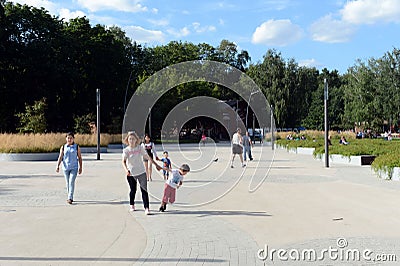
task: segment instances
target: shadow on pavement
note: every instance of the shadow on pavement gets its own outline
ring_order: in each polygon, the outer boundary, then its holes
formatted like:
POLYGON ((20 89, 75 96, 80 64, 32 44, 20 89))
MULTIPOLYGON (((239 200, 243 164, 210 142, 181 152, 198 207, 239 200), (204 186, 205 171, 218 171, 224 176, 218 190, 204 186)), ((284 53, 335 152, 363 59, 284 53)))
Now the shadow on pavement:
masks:
POLYGON ((71 262, 75 261, 80 262, 135 262, 141 261, 144 262, 171 262, 175 263, 182 262, 209 262, 216 263, 227 262, 227 260, 218 259, 212 258, 198 258, 200 257, 194 258, 109 258, 87 257, 0 257, 0 262, 3 261, 43 261, 71 262))
POLYGON ((167 211, 159 214, 181 215, 194 215, 199 217, 214 216, 259 216, 270 217, 273 216, 265 212, 259 211, 251 211, 229 210, 184 210, 186 211, 175 210, 167 211))

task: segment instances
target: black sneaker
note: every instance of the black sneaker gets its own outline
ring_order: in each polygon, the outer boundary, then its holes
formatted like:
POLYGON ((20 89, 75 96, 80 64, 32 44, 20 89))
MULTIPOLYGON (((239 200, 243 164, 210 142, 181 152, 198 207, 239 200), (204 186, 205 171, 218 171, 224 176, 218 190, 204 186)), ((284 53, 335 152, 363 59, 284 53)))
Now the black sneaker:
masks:
POLYGON ((162 205, 161 205, 159 209, 160 212, 164 212, 164 209, 162 205))

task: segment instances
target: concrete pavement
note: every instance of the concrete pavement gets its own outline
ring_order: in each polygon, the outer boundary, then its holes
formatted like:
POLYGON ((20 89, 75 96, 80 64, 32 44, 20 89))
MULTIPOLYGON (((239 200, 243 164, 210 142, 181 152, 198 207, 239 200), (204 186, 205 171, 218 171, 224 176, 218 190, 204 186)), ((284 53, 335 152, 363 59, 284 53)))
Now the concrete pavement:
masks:
POLYGON ((230 168, 230 145, 203 146, 191 145, 157 147, 159 150, 168 149, 172 163, 190 163, 192 170, 185 178, 184 184, 177 192, 177 202, 164 213, 158 213, 159 201, 162 194, 163 181, 160 173, 153 171, 153 181, 149 183, 151 215, 146 216, 142 208, 140 190, 137 194, 137 212, 128 212, 128 186, 122 170, 120 153, 101 154, 101 161, 95 160, 96 154, 84 154, 84 173, 77 178, 75 197, 76 204, 66 205, 66 192, 63 175, 55 173, 55 162, 0 162, 0 265, 204 265, 398 265, 400 258, 400 234, 399 183, 378 179, 368 166, 331 165, 330 169, 325 169, 322 161, 315 160, 312 156, 291 154, 279 149, 273 153, 270 147, 257 145, 253 149, 255 160, 248 163, 246 168, 241 168, 237 157, 234 169, 230 168), (358 260, 344 258, 348 250, 372 253, 358 260), (315 250, 316 257, 314 263, 302 257, 295 259, 297 253, 306 251, 315 250), (397 262, 378 262, 378 256, 387 260, 396 258, 397 262), (337 249, 338 258, 327 252, 331 249, 337 249), (282 250, 280 256, 271 250, 282 250))

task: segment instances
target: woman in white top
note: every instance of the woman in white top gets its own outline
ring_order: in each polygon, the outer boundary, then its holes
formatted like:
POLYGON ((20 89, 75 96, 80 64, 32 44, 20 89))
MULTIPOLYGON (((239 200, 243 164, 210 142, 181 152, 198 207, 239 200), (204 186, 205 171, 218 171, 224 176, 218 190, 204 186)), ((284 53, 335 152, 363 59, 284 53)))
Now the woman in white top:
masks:
MULTIPOLYGON (((151 140, 150 136, 146 133, 142 144, 143 147, 147 153, 148 157, 154 159, 154 155, 157 161, 159 159, 157 155, 154 143, 151 140)), ((152 160, 148 161, 147 157, 143 157, 143 161, 144 165, 146 171, 147 181, 152 181, 152 160)))
POLYGON ((149 214, 149 199, 147 189, 147 185, 146 172, 143 165, 142 161, 142 157, 145 158, 155 164, 157 170, 161 170, 162 168, 149 157, 142 145, 140 145, 140 139, 137 134, 133 131, 127 133, 124 143, 129 145, 123 150, 122 157, 122 165, 126 173, 127 179, 130 189, 129 197, 130 199, 130 211, 135 211, 135 197, 137 186, 137 182, 139 182, 142 195, 142 198, 145 210, 145 215, 149 214))

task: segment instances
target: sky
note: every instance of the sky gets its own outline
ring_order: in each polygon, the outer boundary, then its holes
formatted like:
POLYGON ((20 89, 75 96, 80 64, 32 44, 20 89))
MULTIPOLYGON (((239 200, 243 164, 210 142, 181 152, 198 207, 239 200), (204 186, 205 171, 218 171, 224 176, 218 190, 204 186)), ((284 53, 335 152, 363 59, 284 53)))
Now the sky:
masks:
POLYGON ((166 44, 171 41, 191 42, 195 44, 208 43, 216 48, 223 39, 236 43, 238 50, 245 50, 251 55, 251 63, 261 62, 268 49, 275 49, 286 60, 293 59, 301 66, 315 67, 319 69, 338 70, 340 74, 346 73, 348 68, 357 64, 356 59, 366 62, 370 58, 378 58, 400 46, 400 0, 280 0, 205 0, 199 1, 187 0, 23 0, 8 1, 47 9, 49 13, 67 21, 72 18, 86 16, 93 25, 118 26, 124 30, 129 38, 148 47, 166 44))

